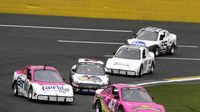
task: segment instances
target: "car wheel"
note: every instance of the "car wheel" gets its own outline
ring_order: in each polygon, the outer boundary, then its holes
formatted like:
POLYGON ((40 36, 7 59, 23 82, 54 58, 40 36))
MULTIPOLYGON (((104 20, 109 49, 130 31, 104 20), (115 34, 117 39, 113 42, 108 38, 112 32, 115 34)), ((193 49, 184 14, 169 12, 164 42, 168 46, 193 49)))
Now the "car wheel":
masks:
POLYGON ((95 107, 95 112, 102 112, 101 104, 100 101, 97 101, 95 107))
POLYGON ((154 51, 155 57, 159 56, 160 52, 158 47, 155 47, 154 51))
POLYGON ((142 64, 139 71, 139 75, 137 76, 141 77, 143 74, 143 67, 142 64))
POLYGON ((118 110, 118 112, 124 112, 124 110, 122 106, 120 106, 118 110))
POLYGON ((175 53, 175 45, 173 43, 169 51, 169 55, 170 53, 171 55, 175 53))
POLYGON ((33 89, 31 87, 28 92, 28 97, 31 101, 32 100, 33 94, 33 89))
POLYGON ((150 72, 149 72, 151 75, 154 71, 154 64, 152 63, 150 67, 150 72))
POLYGON ((13 85, 13 92, 15 96, 18 96, 18 86, 16 80, 13 85))

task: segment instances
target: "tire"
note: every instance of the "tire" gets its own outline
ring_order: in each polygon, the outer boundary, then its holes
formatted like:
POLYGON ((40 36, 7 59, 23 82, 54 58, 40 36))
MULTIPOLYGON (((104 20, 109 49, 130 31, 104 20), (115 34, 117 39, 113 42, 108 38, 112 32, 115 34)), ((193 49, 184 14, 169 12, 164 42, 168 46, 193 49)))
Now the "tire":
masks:
POLYGON ((152 74, 154 71, 154 64, 152 63, 150 67, 150 71, 149 74, 152 74))
POLYGON ((118 110, 118 112, 124 112, 124 110, 122 106, 120 106, 118 110))
POLYGON ((172 44, 168 52, 168 54, 173 55, 175 52, 175 46, 176 45, 172 44))
POLYGON ((142 64, 139 71, 139 75, 137 76, 142 77, 143 73, 142 74, 143 68, 142 64))
POLYGON ((31 100, 32 100, 33 95, 33 91, 32 86, 28 91, 28 99, 31 100))
POLYGON ((18 86, 16 81, 14 81, 13 86, 13 92, 15 96, 18 96, 18 86))
POLYGON ((155 57, 158 57, 160 55, 159 48, 157 47, 155 47, 154 51, 155 57))
POLYGON ((95 112, 102 112, 101 104, 100 101, 97 101, 95 105, 95 112))

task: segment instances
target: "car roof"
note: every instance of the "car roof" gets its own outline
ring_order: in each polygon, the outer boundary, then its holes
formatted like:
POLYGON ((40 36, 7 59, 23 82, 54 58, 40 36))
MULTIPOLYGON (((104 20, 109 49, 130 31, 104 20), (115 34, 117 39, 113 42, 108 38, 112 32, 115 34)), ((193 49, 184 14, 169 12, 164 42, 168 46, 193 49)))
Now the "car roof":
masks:
POLYGON ((94 63, 104 65, 104 62, 102 61, 89 58, 79 58, 78 61, 80 63, 94 63))
POLYGON ((148 31, 157 32, 166 31, 166 30, 161 28, 155 27, 147 27, 143 28, 139 31, 143 30, 148 31))
POLYGON ((35 70, 40 69, 45 69, 52 70, 56 70, 56 71, 58 70, 54 67, 45 65, 30 65, 26 66, 27 68, 35 70))
POLYGON ((121 83, 117 83, 115 84, 110 84, 113 86, 117 88, 126 88, 124 87, 131 88, 144 88, 142 86, 131 84, 121 83))
POLYGON ((145 49, 145 47, 143 46, 139 46, 127 45, 123 45, 121 46, 120 47, 120 48, 124 47, 136 49, 141 50, 145 49))

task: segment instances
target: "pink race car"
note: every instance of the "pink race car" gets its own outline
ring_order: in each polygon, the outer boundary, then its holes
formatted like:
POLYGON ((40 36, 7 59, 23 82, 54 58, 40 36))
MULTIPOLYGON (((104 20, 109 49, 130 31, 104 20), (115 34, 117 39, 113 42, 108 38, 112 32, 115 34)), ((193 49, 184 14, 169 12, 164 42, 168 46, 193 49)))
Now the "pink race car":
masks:
POLYGON ((57 69, 51 66, 41 65, 29 65, 31 66, 26 66, 24 69, 20 70, 16 70, 14 73, 12 83, 12 87, 13 93, 17 96, 21 96, 26 97, 31 100, 41 100, 46 101, 65 102, 71 103, 74 101, 74 97, 73 90, 71 85, 65 83, 63 79, 57 69))
POLYGON ((165 112, 165 110, 163 106, 158 104, 154 102, 153 101, 151 97, 146 90, 146 89, 140 86, 138 86, 127 84, 112 84, 110 85, 104 89, 100 89, 96 90, 95 96, 94 99, 93 107, 96 111, 97 112, 165 112))

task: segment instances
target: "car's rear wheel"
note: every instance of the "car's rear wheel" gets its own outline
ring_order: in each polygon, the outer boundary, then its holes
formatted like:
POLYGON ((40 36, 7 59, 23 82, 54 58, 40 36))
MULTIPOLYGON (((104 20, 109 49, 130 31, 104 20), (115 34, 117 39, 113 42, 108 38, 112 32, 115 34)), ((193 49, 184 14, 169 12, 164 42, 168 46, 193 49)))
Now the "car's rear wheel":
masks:
POLYGON ((122 106, 120 106, 118 110, 118 112, 124 112, 124 110, 122 106))
POLYGON ((150 67, 150 71, 149 74, 152 74, 154 71, 154 64, 152 63, 150 67))
POLYGON ((160 55, 160 52, 158 47, 155 47, 154 52, 154 53, 156 57, 160 55))
POLYGON ((137 76, 142 77, 143 73, 143 68, 142 64, 139 71, 139 75, 137 76))
POLYGON ((100 101, 97 101, 95 107, 95 112, 102 112, 101 104, 100 101))
POLYGON ((175 53, 175 46, 176 45, 172 44, 170 49, 169 49, 168 53, 172 55, 173 54, 175 53))
POLYGON ((13 92, 15 96, 18 96, 18 86, 16 80, 13 85, 13 92))

